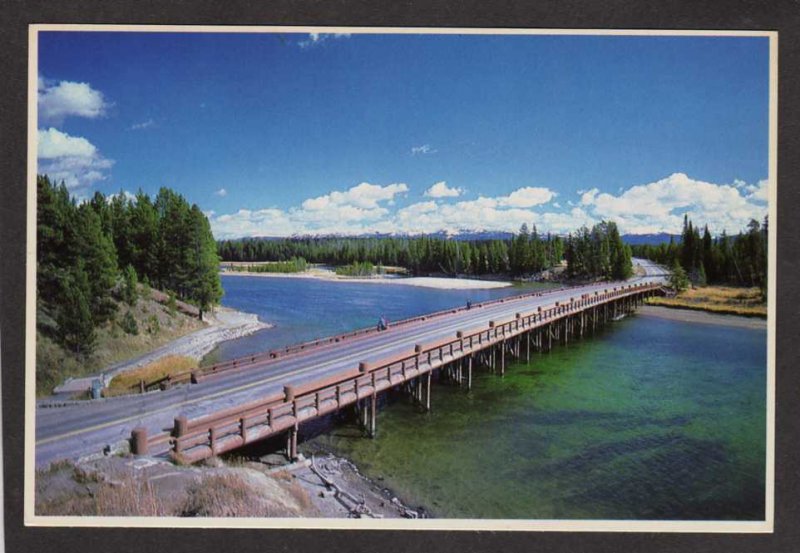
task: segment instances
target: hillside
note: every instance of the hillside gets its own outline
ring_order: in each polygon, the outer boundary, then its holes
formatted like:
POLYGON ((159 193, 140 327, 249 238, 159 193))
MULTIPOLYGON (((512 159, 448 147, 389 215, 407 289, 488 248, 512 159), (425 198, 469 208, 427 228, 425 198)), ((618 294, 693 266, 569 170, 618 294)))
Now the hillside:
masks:
POLYGON ((96 338, 94 351, 88 357, 70 352, 56 343, 51 337, 55 326, 52 318, 46 310, 40 307, 37 314, 36 373, 36 384, 37 398, 51 394, 54 388, 68 378, 86 376, 96 373, 111 365, 147 352, 205 326, 198 318, 196 307, 175 300, 174 308, 170 308, 168 295, 155 290, 150 290, 140 285, 138 298, 133 306, 116 299, 112 300, 116 308, 114 318, 96 328, 96 338))

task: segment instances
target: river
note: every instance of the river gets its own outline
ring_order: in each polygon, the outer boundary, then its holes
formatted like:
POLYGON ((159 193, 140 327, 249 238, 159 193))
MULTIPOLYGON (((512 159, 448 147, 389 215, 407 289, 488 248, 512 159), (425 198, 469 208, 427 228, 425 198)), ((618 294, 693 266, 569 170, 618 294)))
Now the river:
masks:
MULTIPOLYGON (((422 505, 436 517, 554 519, 763 520, 764 514, 766 409, 766 330, 682 322, 638 314, 611 325, 595 336, 532 358, 531 364, 511 363, 503 377, 478 369, 471 392, 448 385, 434 385, 431 413, 422 413, 400 396, 385 402, 378 416, 378 436, 374 439, 363 438, 357 427, 331 421, 306 442, 305 448, 322 448, 352 459, 367 475, 383 483, 413 505, 422 505)), ((403 286, 316 281, 307 279, 224 277, 224 305, 256 313, 277 327, 221 346, 214 356, 222 359, 373 324, 381 313, 393 320, 426 312, 521 292, 518 288, 472 291, 447 291, 403 286)))

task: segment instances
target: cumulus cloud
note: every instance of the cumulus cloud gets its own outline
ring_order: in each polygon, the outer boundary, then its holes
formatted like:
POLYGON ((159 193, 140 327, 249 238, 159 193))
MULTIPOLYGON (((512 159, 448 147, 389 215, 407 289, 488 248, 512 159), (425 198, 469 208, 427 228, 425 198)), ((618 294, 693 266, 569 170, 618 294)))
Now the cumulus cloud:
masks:
POLYGON ((538 187, 523 187, 513 192, 505 197, 498 198, 499 205, 520 208, 528 208, 547 203, 557 194, 548 188, 538 187))
POLYGON ((623 232, 634 233, 676 232, 680 230, 684 214, 688 214, 691 219, 699 224, 707 223, 714 232, 725 230, 730 233, 739 232, 751 218, 759 220, 766 215, 767 181, 760 181, 757 185, 727 184, 717 184, 693 179, 683 173, 675 173, 665 178, 651 183, 632 186, 616 195, 600 192, 595 187, 581 195, 581 205, 596 218, 616 220, 623 232))
POLYGON ((391 201, 399 194, 408 193, 408 186, 403 183, 396 183, 383 186, 363 182, 345 191, 334 191, 329 194, 305 200, 302 204, 303 209, 309 211, 320 211, 329 209, 333 207, 341 207, 345 206, 366 209, 372 209, 377 208, 379 203, 391 201))
POLYGON ((38 110, 40 121, 58 125, 67 117, 73 116, 93 119, 103 116, 110 106, 100 91, 94 89, 87 83, 67 81, 52 82, 40 76, 38 82, 38 110))
POLYGON ((423 144, 425 145, 415 146, 411 148, 411 155, 423 155, 432 154, 438 151, 434 149, 428 144, 423 144))
POLYGON ((433 185, 424 192, 424 196, 428 197, 437 198, 458 197, 463 193, 463 189, 454 187, 452 188, 447 185, 445 181, 440 181, 433 185))
POLYGON ((408 192, 408 186, 403 183, 380 185, 364 182, 345 190, 333 191, 325 195, 307 199, 297 206, 286 209, 270 208, 255 210, 243 209, 231 214, 209 216, 214 234, 219 238, 246 236, 288 236, 298 234, 356 234, 374 232, 390 219, 390 210, 385 206, 390 206, 397 197, 408 192))
POLYGON ((301 49, 307 49, 316 46, 318 46, 330 40, 350 38, 351 34, 349 33, 310 33, 308 39, 297 42, 301 49))
POLYGON ((692 179, 680 172, 658 181, 632 186, 616 194, 605 193, 596 188, 579 191, 580 202, 567 201, 568 207, 563 208, 555 202, 546 206, 557 194, 548 188, 523 187, 505 196, 446 201, 454 196, 436 196, 425 191, 430 200, 416 202, 399 208, 392 208, 392 200, 408 191, 406 184, 377 185, 362 183, 349 189, 307 199, 298 206, 287 209, 240 210, 236 213, 210 217, 212 228, 217 238, 248 236, 286 236, 298 234, 349 234, 401 232, 413 234, 464 230, 517 231, 523 223, 537 226, 539 231, 566 234, 584 225, 590 226, 602 220, 615 220, 623 233, 679 232, 685 212, 698 224, 708 223, 713 231, 734 233, 745 227, 750 218, 761 219, 766 213, 767 181, 750 184, 715 184, 692 179))
POLYGON ((755 185, 745 185, 744 188, 748 194, 747 195, 748 200, 756 202, 761 202, 765 203, 768 202, 768 180, 761 180, 755 185))
POLYGON ((214 195, 221 197, 223 197, 227 196, 227 190, 224 188, 220 188, 214 192, 214 195))
POLYGON ((103 157, 95 146, 85 138, 70 135, 52 127, 48 129, 38 129, 38 135, 37 156, 38 160, 38 173, 47 175, 56 182, 64 181, 67 187, 71 189, 79 189, 87 187, 98 181, 104 180, 107 176, 107 170, 111 168, 114 162, 103 157))

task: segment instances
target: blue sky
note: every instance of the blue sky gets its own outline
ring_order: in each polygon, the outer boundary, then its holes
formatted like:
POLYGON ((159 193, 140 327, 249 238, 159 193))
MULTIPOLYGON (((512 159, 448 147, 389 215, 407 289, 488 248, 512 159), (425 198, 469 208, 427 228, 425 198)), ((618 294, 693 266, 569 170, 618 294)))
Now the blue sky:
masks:
POLYGON ((305 233, 418 232, 467 229, 516 230, 522 222, 562 233, 604 218, 617 219, 624 232, 677 231, 685 211, 696 220, 733 233, 766 213, 768 162, 768 38, 756 37, 666 37, 263 34, 190 34, 43 32, 39 38, 39 170, 66 181, 76 196, 173 187, 208 213, 216 237, 305 233))

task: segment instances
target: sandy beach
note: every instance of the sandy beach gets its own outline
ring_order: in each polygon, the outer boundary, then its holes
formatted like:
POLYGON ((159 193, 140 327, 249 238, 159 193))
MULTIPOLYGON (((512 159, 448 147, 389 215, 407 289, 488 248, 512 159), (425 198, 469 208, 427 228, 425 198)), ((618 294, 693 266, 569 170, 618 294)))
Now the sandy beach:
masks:
POLYGON ((370 277, 350 277, 338 275, 330 268, 313 267, 301 273, 271 273, 240 271, 223 271, 219 274, 226 276, 240 276, 274 278, 296 278, 317 279, 330 281, 381 284, 398 284, 412 286, 454 290, 475 289, 491 289, 507 287, 513 284, 507 281, 496 281, 462 278, 430 277, 407 277, 395 275, 385 275, 370 277))

